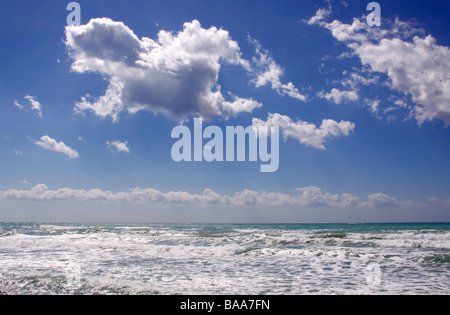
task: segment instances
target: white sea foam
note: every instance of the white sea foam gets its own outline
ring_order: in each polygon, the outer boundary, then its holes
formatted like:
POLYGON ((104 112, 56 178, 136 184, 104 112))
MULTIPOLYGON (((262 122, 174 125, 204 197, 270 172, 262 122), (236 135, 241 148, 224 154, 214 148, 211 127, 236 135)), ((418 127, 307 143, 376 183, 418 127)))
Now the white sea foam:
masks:
POLYGON ((373 232, 316 230, 310 229, 288 229, 231 227, 214 229, 206 226, 77 226, 44 225, 16 227, 16 233, 12 233, 14 227, 2 227, 0 231, 0 290, 12 294, 59 294, 63 293, 102 294, 376 294, 450 294, 449 264, 446 260, 449 254, 450 233, 446 231, 377 231, 373 232), (377 263, 381 269, 381 281, 379 286, 369 285, 367 265, 377 263))

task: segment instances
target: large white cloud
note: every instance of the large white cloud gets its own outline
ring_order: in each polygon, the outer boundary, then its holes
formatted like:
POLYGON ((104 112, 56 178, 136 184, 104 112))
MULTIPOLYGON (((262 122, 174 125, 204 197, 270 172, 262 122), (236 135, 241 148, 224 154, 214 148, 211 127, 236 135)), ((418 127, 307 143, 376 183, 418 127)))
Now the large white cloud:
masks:
POLYGON ((253 120, 253 124, 254 128, 263 127, 279 126, 280 127, 285 138, 292 138, 297 140, 303 144, 320 149, 326 149, 324 144, 329 138, 349 135, 354 131, 355 127, 354 123, 347 121, 336 122, 336 121, 328 119, 323 120, 322 124, 319 128, 314 124, 303 121, 294 122, 290 117, 279 114, 269 114, 267 121, 265 121, 255 118, 253 120))
POLYGON ((419 124, 436 119, 444 121, 447 125, 450 124, 450 48, 437 44, 436 39, 431 36, 419 36, 422 31, 416 29, 407 23, 397 20, 393 23, 383 23, 389 27, 382 28, 378 27, 371 27, 358 19, 354 19, 353 24, 346 24, 339 21, 327 22, 327 17, 331 12, 327 10, 318 10, 316 15, 310 19, 309 24, 317 24, 328 29, 337 40, 346 44, 361 61, 364 66, 368 66, 372 72, 387 74, 391 88, 411 97, 414 104, 409 109, 411 114, 419 124))
POLYGON ((110 81, 105 95, 96 98, 86 95, 74 108, 79 112, 93 111, 98 116, 111 118, 116 121, 123 110, 132 113, 142 110, 165 114, 180 121, 190 115, 199 115, 207 119, 217 116, 227 117, 242 112, 250 112, 263 105, 256 101, 232 95, 226 99, 217 83, 222 63, 226 63, 239 66, 246 70, 250 69, 249 63, 241 57, 240 49, 237 43, 231 39, 228 31, 212 27, 204 30, 197 20, 184 24, 183 30, 176 34, 161 30, 156 40, 145 37, 140 39, 125 24, 106 18, 92 19, 87 25, 66 27, 66 45, 73 60, 72 70, 79 73, 94 72, 104 75, 110 81))
POLYGON ((46 135, 46 136, 41 137, 40 141, 36 141, 35 144, 45 149, 65 154, 66 155, 71 159, 75 159, 79 157, 79 156, 78 152, 67 146, 62 142, 58 142, 54 139, 53 139, 46 135))

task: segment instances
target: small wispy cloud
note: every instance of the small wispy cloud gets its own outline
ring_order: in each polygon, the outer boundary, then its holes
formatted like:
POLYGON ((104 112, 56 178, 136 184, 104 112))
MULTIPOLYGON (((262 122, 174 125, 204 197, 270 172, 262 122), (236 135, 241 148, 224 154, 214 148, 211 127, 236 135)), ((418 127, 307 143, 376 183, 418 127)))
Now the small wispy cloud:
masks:
POLYGON ((112 141, 114 142, 107 141, 106 143, 108 147, 112 152, 123 153, 130 153, 130 151, 128 147, 127 148, 128 143, 127 141, 123 142, 119 141, 112 141))
POLYGON ((42 109, 41 105, 37 99, 36 97, 28 95, 27 94, 24 98, 29 101, 31 106, 31 110, 35 110, 40 118, 42 117, 42 109))
POLYGON ((79 156, 78 152, 65 145, 63 142, 58 142, 48 136, 44 136, 42 137, 41 137, 40 141, 36 141, 35 144, 45 149, 65 154, 66 155, 71 159, 75 159, 79 157, 79 156))
POLYGON ((14 102, 14 105, 20 109, 20 110, 24 110, 24 106, 20 104, 16 99, 14 102))
POLYGON ((279 95, 283 96, 286 95, 292 98, 302 101, 306 101, 306 96, 302 95, 292 82, 285 84, 281 83, 281 77, 283 74, 283 69, 276 63, 274 59, 270 56, 268 51, 264 49, 258 41, 251 38, 247 39, 255 46, 257 57, 253 57, 253 61, 256 65, 257 70, 251 70, 257 74, 257 78, 253 82, 256 87, 260 87, 268 85, 273 89, 277 91, 279 95))
MULTIPOLYGON (((39 117, 42 118, 43 114, 42 111, 42 107, 36 97, 28 95, 27 95, 23 98, 25 99, 29 102, 31 110, 36 112, 39 117)), ((18 100, 14 100, 14 106, 15 106, 21 110, 26 110, 25 106, 21 104, 20 104, 18 100)))

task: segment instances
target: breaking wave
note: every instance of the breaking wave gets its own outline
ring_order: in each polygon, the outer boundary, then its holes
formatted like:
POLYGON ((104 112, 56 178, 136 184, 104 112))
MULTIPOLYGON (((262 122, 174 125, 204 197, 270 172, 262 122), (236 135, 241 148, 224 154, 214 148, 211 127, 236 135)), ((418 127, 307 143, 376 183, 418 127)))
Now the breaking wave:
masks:
POLYGON ((297 225, 278 226, 274 225, 62 225, 0 224, 0 291, 9 294, 255 294, 450 294, 450 252, 450 225, 297 225), (367 282, 370 271, 367 267, 374 263, 380 265, 382 285, 374 286, 367 282))

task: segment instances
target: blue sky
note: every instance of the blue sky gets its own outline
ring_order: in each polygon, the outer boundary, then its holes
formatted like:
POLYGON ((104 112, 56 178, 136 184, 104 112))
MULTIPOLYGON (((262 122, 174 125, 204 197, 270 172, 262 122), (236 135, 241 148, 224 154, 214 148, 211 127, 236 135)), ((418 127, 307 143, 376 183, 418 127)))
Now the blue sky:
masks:
POLYGON ((449 45, 448 1, 381 1, 382 27, 371 28, 366 25, 367 1, 80 1, 82 25, 66 30, 67 3, 59 1, 5 1, 0 14, 0 105, 0 221, 197 222, 317 222, 450 221, 450 148, 449 45), (229 126, 250 126, 256 120, 267 125, 273 124, 270 114, 277 114, 281 123, 280 169, 274 173, 259 173, 260 163, 175 163, 170 156, 172 146, 171 131, 181 122, 190 128, 194 117, 205 116, 205 125, 229 126), (187 98, 179 86, 184 86, 196 100, 204 101, 203 81, 214 85, 210 97, 220 87, 219 108, 203 106, 187 98), (166 70, 153 68, 158 61, 170 67, 176 86, 164 85, 166 70), (111 56, 122 55, 132 59, 138 49, 142 53, 139 58, 144 70, 111 56), (191 64, 199 80, 191 80, 192 71, 170 65, 173 60, 191 64), (159 32, 173 35, 165 42, 157 40, 159 32), (101 97, 109 92, 118 97, 100 103, 101 97), (249 103, 245 111, 236 107, 238 99, 249 103), (334 129, 322 125, 324 118, 333 123, 334 129), (145 196, 135 194, 129 189, 142 189, 145 196), (119 150, 112 143, 121 144, 127 151, 119 150), (204 189, 215 193, 211 200, 204 189), (151 39, 157 49, 146 46, 151 39))

